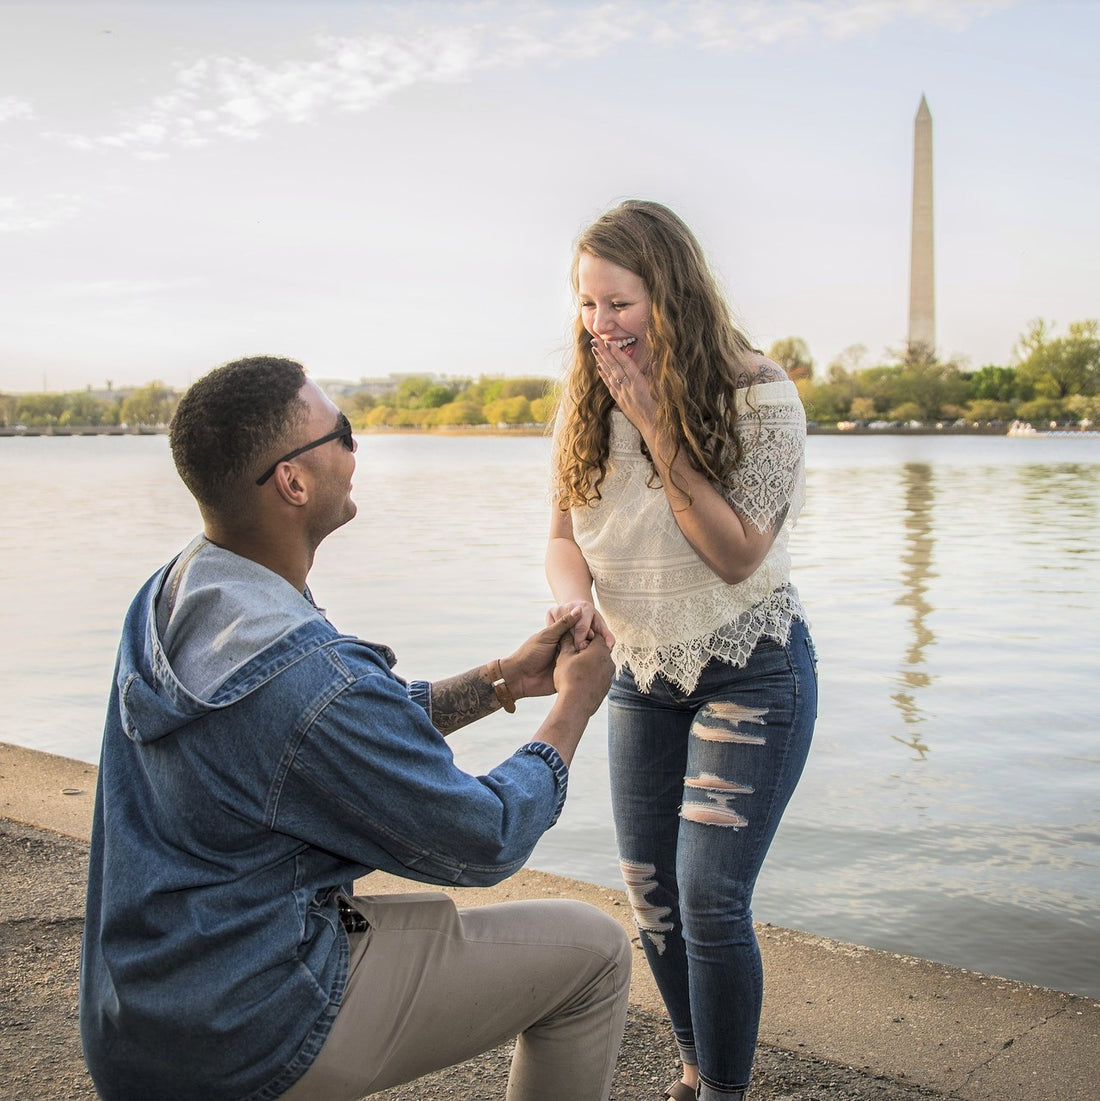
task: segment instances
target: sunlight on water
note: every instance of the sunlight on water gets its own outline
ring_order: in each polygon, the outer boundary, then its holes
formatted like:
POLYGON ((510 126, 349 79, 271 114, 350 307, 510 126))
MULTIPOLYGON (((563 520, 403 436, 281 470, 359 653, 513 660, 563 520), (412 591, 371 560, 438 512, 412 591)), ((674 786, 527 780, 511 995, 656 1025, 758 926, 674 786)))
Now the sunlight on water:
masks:
MULTIPOLYGON (((814 438, 808 442, 808 504, 792 540, 795 575, 820 652, 821 710, 814 750, 760 881, 755 906, 757 919, 1066 989, 1100 996, 1100 810, 1096 696, 1097 611, 1100 606, 1100 438, 814 438)), ((354 485, 360 516, 321 547, 310 584, 339 628, 392 645, 404 676, 447 676, 506 652, 540 626, 550 601, 542 570, 549 446, 542 438, 362 436, 354 485)), ((119 627, 132 592, 198 530, 197 511, 174 475, 165 437, 0 439, 0 464, 8 491, 0 534, 2 739, 94 761, 119 627)), ((607 797, 602 711, 574 761, 567 811, 535 851, 534 867, 619 886, 607 797)), ((486 770, 536 732, 547 704, 528 700, 513 717, 498 714, 452 739, 459 762, 472 771, 486 770)))

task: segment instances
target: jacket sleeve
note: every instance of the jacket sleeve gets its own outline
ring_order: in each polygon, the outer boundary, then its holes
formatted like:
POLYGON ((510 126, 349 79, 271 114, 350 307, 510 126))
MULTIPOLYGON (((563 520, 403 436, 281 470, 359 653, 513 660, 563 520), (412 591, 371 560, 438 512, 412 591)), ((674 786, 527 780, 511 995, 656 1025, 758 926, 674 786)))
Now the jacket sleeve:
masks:
POLYGON ((527 743, 485 775, 474 777, 456 766, 448 743, 432 724, 420 700, 422 682, 404 683, 376 666, 358 675, 318 706, 281 771, 270 826, 356 863, 429 883, 461 885, 490 885, 508 877, 524 864, 541 835, 556 821, 565 799, 568 770, 556 750, 544 742, 527 743))

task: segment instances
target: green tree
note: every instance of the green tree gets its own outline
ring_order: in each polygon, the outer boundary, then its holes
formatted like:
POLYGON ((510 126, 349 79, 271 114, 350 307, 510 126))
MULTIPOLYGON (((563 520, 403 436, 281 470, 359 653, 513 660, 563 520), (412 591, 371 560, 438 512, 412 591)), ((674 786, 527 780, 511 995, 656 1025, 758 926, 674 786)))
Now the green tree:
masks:
POLYGON ((381 402, 369 410, 360 422, 365 427, 376 427, 388 425, 390 416, 394 413, 394 408, 381 402))
POLYGON ((1017 417, 1034 425, 1043 425, 1056 423, 1067 416, 1067 410, 1064 402, 1058 399, 1047 397, 1038 397, 1030 401, 1022 403, 1017 406, 1016 413, 1017 417))
POLYGON ((552 380, 540 377, 518 377, 504 380, 500 393, 500 397, 504 398, 523 397, 533 402, 546 396, 553 387, 552 380))
POLYGON ((1067 336, 1055 338, 1051 337, 1051 327, 1041 319, 1035 319, 1017 343, 1017 354, 1021 360, 1017 369, 1018 376, 1033 387, 1035 397, 1061 400, 1073 395, 1091 396, 1100 392, 1100 321, 1090 320, 1070 323, 1067 336))
POLYGON ((854 376, 853 381, 860 396, 870 398, 873 403, 875 415, 883 418, 889 408, 908 399, 908 395, 904 394, 898 384, 898 379, 901 369, 896 365, 876 365, 864 369, 854 376))
POLYGON ((995 400, 986 398, 978 398, 967 403, 965 411, 966 419, 974 423, 978 423, 994 421, 1007 421, 1013 419, 1016 411, 1013 402, 995 400))
POLYGON ((904 423, 912 421, 921 421, 923 413, 921 407, 917 403, 910 401, 905 401, 889 410, 887 416, 889 420, 904 423))
POLYGON ((1073 395, 1065 400, 1064 404, 1068 412, 1083 426, 1091 426, 1100 424, 1100 396, 1073 395))
POLYGON ((477 403, 462 400, 448 403, 438 408, 435 412, 434 423, 442 426, 473 425, 486 423, 481 406, 477 403))
POLYGON ((456 393, 456 388, 445 385, 437 384, 429 387, 422 393, 419 400, 418 407, 424 409, 436 409, 453 401, 456 393))
POLYGON ((403 378, 398 384, 393 394, 393 400, 389 404, 396 408, 413 408, 418 406, 421 395, 432 386, 432 381, 427 375, 416 375, 403 378))
POLYGON ((77 426, 94 426, 117 423, 118 413, 118 406, 95 397, 85 391, 67 395, 67 407, 59 419, 59 424, 77 426))
POLYGON ((454 399, 462 384, 443 384, 426 375, 413 375, 402 379, 397 386, 391 404, 400 409, 418 409, 437 408, 454 399))
POLYGON ((120 415, 123 422, 131 425, 160 426, 168 424, 179 397, 160 381, 155 381, 134 391, 122 404, 120 415))
POLYGON ((816 423, 834 423, 845 416, 848 404, 840 402, 836 389, 829 384, 808 380, 799 380, 796 385, 806 413, 808 421, 816 423))
POLYGON ((774 342, 767 353, 768 357, 784 368, 789 378, 795 381, 813 378, 813 362, 807 343, 800 337, 786 337, 774 342))
POLYGON ((375 406, 378 400, 375 395, 366 390, 359 390, 338 402, 344 412, 353 420, 375 406))
POLYGON ((483 408, 483 413, 487 423, 512 425, 530 423, 534 420, 530 402, 526 397, 518 396, 509 398, 502 398, 486 403, 483 408))
POLYGON ((481 376, 476 383, 471 382, 458 396, 464 400, 471 400, 483 405, 499 400, 504 396, 504 390, 507 380, 499 377, 493 377, 481 376))
POLYGON ((15 416, 15 423, 21 423, 29 426, 42 427, 58 424, 67 407, 66 395, 61 394, 37 393, 19 395, 15 416))
POLYGON ((809 379, 797 380, 796 385, 810 421, 821 423, 834 423, 847 417, 853 400, 859 396, 859 382, 854 372, 850 371, 835 360, 829 367, 825 382, 809 379))
POLYGON ((995 402, 1013 402, 1032 395, 1020 393, 1020 383, 1016 367, 987 365, 974 372, 963 376, 969 387, 970 396, 973 401, 987 400, 995 402))
POLYGON ((875 418, 877 412, 874 401, 870 396, 857 396, 852 400, 849 411, 849 415, 852 420, 870 420, 875 418))
MULTIPOLYGON (((879 377, 882 384, 881 391, 887 402, 879 408, 887 409, 906 403, 916 404, 920 411, 919 420, 932 423, 945 416, 955 416, 968 398, 969 387, 955 363, 939 361, 920 347, 911 346, 905 359, 897 366, 884 369, 879 377)), ((870 376, 877 369, 865 373, 870 376)))
POLYGON ((555 415, 559 396, 555 393, 547 393, 546 395, 535 399, 531 401, 531 413, 533 421, 540 424, 548 424, 555 415))

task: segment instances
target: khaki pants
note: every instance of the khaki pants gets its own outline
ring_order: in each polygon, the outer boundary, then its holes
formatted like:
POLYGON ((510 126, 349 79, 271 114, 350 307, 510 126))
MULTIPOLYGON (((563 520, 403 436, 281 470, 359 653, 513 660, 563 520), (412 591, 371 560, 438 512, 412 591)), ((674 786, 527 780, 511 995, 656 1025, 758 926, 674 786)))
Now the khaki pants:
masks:
POLYGON ((630 942, 618 923, 592 906, 571 900, 520 901, 459 910, 446 894, 434 892, 357 898, 351 901, 370 924, 368 932, 352 935, 346 995, 326 1043, 308 1072, 283 1097, 283 1101, 352 1101, 465 1060, 517 1037, 506 1101, 607 1101, 625 1022, 630 972, 630 942))

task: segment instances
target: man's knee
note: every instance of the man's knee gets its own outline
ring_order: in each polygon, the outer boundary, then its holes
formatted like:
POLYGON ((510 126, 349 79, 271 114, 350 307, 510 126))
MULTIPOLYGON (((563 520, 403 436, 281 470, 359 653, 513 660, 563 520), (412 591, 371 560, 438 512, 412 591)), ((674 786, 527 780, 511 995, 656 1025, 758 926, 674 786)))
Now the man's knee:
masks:
POLYGON ((560 900, 557 904, 563 908, 561 920, 569 923, 577 935, 579 944, 605 960, 616 973, 616 986, 629 987, 632 959, 630 937, 618 921, 598 908, 587 903, 574 900, 560 900))
POLYGON ((604 953, 609 957, 617 957, 624 952, 629 959, 629 936, 618 921, 594 905, 578 900, 568 899, 542 900, 553 916, 554 923, 561 931, 572 930, 574 935, 591 942, 593 949, 604 953))
POLYGON ((467 935, 485 943, 499 942, 514 947, 527 945, 524 968, 544 970, 563 984, 582 988, 594 981, 606 982, 610 976, 612 988, 628 987, 632 957, 629 937, 618 921, 591 904, 571 899, 542 899, 513 901, 463 909, 460 914, 467 935))

